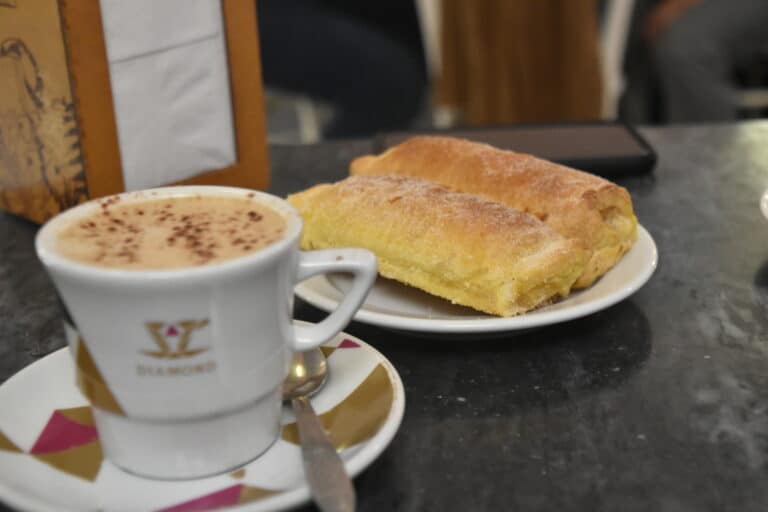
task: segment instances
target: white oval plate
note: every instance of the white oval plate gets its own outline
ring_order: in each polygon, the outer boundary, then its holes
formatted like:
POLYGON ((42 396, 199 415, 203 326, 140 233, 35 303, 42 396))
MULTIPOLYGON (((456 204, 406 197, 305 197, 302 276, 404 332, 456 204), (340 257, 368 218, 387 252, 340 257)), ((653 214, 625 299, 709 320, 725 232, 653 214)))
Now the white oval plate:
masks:
MULTIPOLYGON (((61 349, 23 369, 0 386, 0 500, 22 510, 57 512, 91 510, 115 511, 136 510, 173 511, 232 510, 253 512, 291 508, 309 501, 310 493, 304 478, 299 446, 290 440, 296 426, 286 427, 282 436, 267 452, 236 471, 196 480, 170 481, 147 479, 126 473, 103 459, 87 402, 76 387, 71 358, 66 349, 61 349)), ((311 400, 337 446, 344 446, 340 453, 349 474, 355 476, 375 460, 389 444, 399 428, 404 411, 404 390, 399 376, 389 361, 377 351, 357 338, 342 333, 326 345, 330 375, 328 382, 311 400)), ((283 425, 293 423, 293 414, 286 406, 283 413, 283 425)))
MULTIPOLYGON (((644 285, 655 271, 658 261, 658 253, 654 240, 645 228, 638 226, 638 238, 634 245, 618 264, 587 289, 572 293, 567 299, 522 315, 506 318, 487 315, 468 308, 452 304, 447 301, 391 280, 378 278, 364 304, 354 317, 356 321, 403 331, 448 334, 472 333, 481 334, 502 333, 554 324, 585 316, 609 307, 631 295, 644 285)), ((295 289, 295 293, 305 301, 325 311, 333 311, 350 285, 350 279, 344 275, 319 275, 300 283, 295 289)))

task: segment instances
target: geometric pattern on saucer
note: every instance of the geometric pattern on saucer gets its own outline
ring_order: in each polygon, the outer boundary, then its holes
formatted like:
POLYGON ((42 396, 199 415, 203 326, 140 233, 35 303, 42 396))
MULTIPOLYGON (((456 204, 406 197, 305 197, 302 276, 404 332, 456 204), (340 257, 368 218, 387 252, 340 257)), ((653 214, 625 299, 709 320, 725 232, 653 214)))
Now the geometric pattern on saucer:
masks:
MULTIPOLYGON (((105 462, 89 405, 54 409, 29 449, 23 450, 0 429, 0 452, 8 452, 33 458, 55 470, 98 486, 100 473, 105 462)), ((324 408, 320 420, 331 441, 340 453, 364 442, 374 436, 385 423, 395 400, 393 384, 386 367, 378 361, 369 373, 336 403, 324 408)), ((291 490, 247 484, 251 462, 225 476, 230 482, 212 491, 191 495, 154 510, 168 512, 206 511, 258 501, 291 490)), ((339 359, 341 353, 360 348, 361 344, 350 338, 341 336, 322 348, 331 366, 339 359)), ((276 444, 299 445, 298 432, 295 422, 288 421, 283 424, 283 434, 276 444)), ((314 403, 322 391, 312 399, 314 403)))

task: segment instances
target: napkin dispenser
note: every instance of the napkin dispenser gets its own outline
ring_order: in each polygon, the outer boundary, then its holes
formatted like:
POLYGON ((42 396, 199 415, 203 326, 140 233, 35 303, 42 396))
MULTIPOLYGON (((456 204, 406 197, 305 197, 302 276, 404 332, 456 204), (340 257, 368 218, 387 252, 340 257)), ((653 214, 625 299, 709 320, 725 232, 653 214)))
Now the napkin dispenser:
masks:
POLYGON ((87 200, 119 192, 175 184, 210 184, 266 189, 269 178, 263 98, 255 3, 236 0, 105 0, 0 0, 0 208, 40 223, 63 210, 87 200))

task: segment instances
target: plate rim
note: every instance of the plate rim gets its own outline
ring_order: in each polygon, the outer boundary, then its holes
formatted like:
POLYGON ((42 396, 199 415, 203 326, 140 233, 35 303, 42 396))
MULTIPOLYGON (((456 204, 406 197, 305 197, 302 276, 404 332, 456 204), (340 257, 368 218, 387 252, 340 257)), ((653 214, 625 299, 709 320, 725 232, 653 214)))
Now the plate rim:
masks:
MULTIPOLYGON (((583 317, 607 308, 629 297, 645 285, 658 267, 658 248, 653 238, 644 226, 638 223, 638 240, 642 237, 649 246, 649 255, 648 262, 633 279, 629 281, 620 289, 606 296, 568 308, 535 315, 522 315, 510 317, 496 317, 465 319, 441 319, 417 318, 367 310, 363 306, 354 314, 354 321, 400 331, 442 334, 460 334, 510 332, 556 324, 583 317)), ((294 293, 304 301, 324 311, 329 312, 336 308, 337 301, 317 292, 311 285, 328 278, 324 275, 316 275, 296 285, 294 293)))
MULTIPOLYGON (((393 388, 393 400, 388 414, 383 424, 373 437, 357 445, 358 451, 343 463, 353 479, 379 458, 393 440, 402 425, 405 409, 405 391, 401 376, 389 359, 373 346, 354 335, 342 331, 326 343, 333 341, 340 337, 352 339, 370 350, 386 370, 393 388)), ((219 509, 223 511, 229 510, 247 512, 278 511, 291 509, 309 502, 311 498, 309 487, 305 482, 302 486, 282 492, 270 498, 219 509)), ((4 479, 0 478, 0 502, 19 509, 49 512, 77 512, 73 509, 67 509, 62 506, 40 499, 38 495, 30 495, 6 483, 4 479)), ((40 370, 41 367, 62 363, 57 360, 64 358, 71 361, 68 352, 68 347, 62 347, 31 363, 19 370, 0 385, 0 394, 9 383, 28 377, 27 373, 40 370)))

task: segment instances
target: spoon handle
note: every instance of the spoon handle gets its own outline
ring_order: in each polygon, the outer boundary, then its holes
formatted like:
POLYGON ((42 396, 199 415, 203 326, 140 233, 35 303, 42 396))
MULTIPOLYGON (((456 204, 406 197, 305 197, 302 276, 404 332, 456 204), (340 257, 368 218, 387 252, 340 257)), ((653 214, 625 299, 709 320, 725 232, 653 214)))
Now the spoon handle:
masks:
POLYGON ((292 400, 301 444, 304 470, 313 496, 318 508, 324 512, 353 512, 355 508, 355 490, 340 457, 323 430, 321 423, 307 397, 300 397, 292 400))

